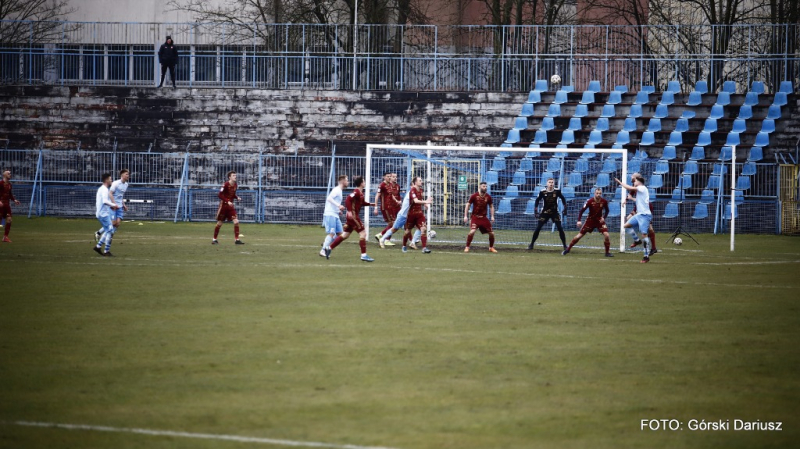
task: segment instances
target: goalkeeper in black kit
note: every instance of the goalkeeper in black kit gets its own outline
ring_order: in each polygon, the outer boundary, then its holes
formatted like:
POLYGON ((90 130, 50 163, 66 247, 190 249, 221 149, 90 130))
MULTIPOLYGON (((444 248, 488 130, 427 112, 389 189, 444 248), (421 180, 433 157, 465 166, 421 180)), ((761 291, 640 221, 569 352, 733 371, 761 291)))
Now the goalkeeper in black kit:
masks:
POLYGON ((548 221, 552 220, 559 232, 559 236, 565 251, 567 248, 565 234, 561 224, 561 218, 558 209, 558 200, 560 199, 566 212, 566 200, 559 189, 555 189, 555 182, 553 178, 548 179, 546 189, 541 190, 535 202, 535 206, 534 210, 538 212, 540 202, 544 201, 542 212, 536 214, 538 221, 537 227, 532 237, 528 250, 532 250, 542 228, 548 221))

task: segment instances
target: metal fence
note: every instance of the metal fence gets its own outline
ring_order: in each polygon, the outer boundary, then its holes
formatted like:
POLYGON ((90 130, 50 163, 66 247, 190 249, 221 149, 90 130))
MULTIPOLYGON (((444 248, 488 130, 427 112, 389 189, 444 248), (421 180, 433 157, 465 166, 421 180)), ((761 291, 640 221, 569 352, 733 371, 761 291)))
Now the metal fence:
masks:
MULTIPOLYGON (((89 217, 94 215, 94 197, 102 173, 115 173, 125 167, 131 171, 131 186, 126 196, 128 200, 149 200, 131 203, 126 217, 138 220, 212 221, 218 204, 217 192, 230 170, 237 171, 242 202, 236 207, 243 222, 320 224, 327 192, 334 185, 337 174, 360 175, 365 174, 365 158, 332 154, 324 156, 286 156, 254 153, 224 154, 99 152, 66 150, 0 150, 3 168, 12 171, 15 196, 24 203, 15 210, 17 215, 40 216, 89 217)), ((796 167, 759 163, 739 210, 741 219, 737 220, 738 231, 750 233, 781 233, 779 182, 782 173, 796 173, 796 167)), ((521 207, 538 192, 542 177, 554 176, 559 185, 568 185, 571 173, 575 171, 576 160, 533 159, 523 181, 515 177, 522 159, 509 158, 498 174, 498 182, 492 186, 492 193, 501 196, 512 183, 518 189, 521 207)), ((663 177, 663 186, 654 190, 654 225, 658 231, 671 231, 675 220, 663 218, 664 209, 683 169, 683 163, 670 163, 669 174, 663 177)), ((685 217, 690 217, 714 173, 716 163, 703 161, 693 178, 694 186, 686 190, 681 208, 685 217)), ((574 187, 575 197, 566 205, 572 216, 592 193, 599 173, 604 171, 608 161, 597 159, 589 162, 581 183, 574 187)), ((727 223, 719 219, 724 200, 718 194, 714 204, 709 205, 710 219, 686 220, 686 227, 695 232, 722 232, 727 223)), ((372 184, 377 185, 383 169, 399 172, 401 186, 411 181, 403 170, 412 165, 407 156, 373 157, 373 167, 383 167, 372 175, 372 184)), ((493 168, 494 154, 477 155, 473 165, 480 177, 493 168)), ((629 167, 651 173, 656 161, 647 159, 629 167)), ((607 186, 607 196, 610 201, 622 194, 607 186)), ((730 176, 721 178, 721 192, 727 192, 730 176)), ((737 164, 737 174, 742 173, 743 165, 737 164)), ((376 226, 383 221, 376 216, 376 226)))
POLYGON ((708 80, 711 87, 719 87, 724 80, 734 80, 742 93, 754 80, 764 81, 769 92, 775 92, 782 80, 800 81, 800 24, 771 24, 720 26, 592 26, 588 25, 554 26, 318 25, 314 24, 135 23, 59 22, 26 22, 0 21, 0 82, 36 84, 153 86, 160 76, 157 52, 166 35, 172 36, 180 52, 176 75, 180 86, 245 87, 275 89, 327 89, 441 91, 528 91, 536 81, 558 73, 566 83, 582 91, 591 80, 598 80, 606 91, 622 84, 635 91, 642 85, 666 86, 668 81, 678 79, 687 92, 699 80, 708 80))

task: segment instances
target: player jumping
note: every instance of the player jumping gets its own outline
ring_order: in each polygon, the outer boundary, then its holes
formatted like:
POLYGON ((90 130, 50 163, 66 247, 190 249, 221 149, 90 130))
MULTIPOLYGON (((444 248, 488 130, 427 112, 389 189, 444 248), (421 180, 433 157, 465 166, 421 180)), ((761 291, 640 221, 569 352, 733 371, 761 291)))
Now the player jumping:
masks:
POLYGON ((553 178, 549 178, 547 182, 546 189, 541 190, 535 202, 534 210, 538 211, 539 203, 544 200, 543 208, 541 214, 537 213, 538 223, 537 227, 532 237, 528 250, 532 250, 539 235, 541 228, 546 224, 548 220, 552 220, 559 232, 559 236, 562 242, 563 247, 566 251, 567 248, 565 235, 561 223, 561 219, 556 202, 560 199, 564 207, 564 212, 566 216, 566 200, 559 189, 554 188, 555 182, 553 178))
POLYGON ((330 253, 330 246, 334 239, 342 234, 343 228, 340 217, 340 213, 346 209, 342 204, 343 190, 347 188, 349 183, 347 175, 340 175, 337 179, 338 184, 330 192, 326 200, 323 221, 323 225, 327 234, 320 251, 320 255, 329 259, 330 253))
MULTIPOLYGON (((124 212, 127 212, 127 207, 124 203, 124 196, 127 190, 130 173, 128 169, 122 169, 120 172, 120 178, 112 183, 109 190, 118 208, 112 211, 112 225, 116 228, 118 228, 124 216, 124 212)), ((104 229, 102 228, 95 233, 95 239, 98 243, 102 235, 104 229)))
POLYGON ((5 170, 0 181, 0 219, 5 219, 5 227, 2 242, 10 243, 9 234, 12 222, 12 213, 11 202, 13 201, 15 205, 20 205, 20 203, 14 196, 12 192, 11 175, 10 170, 5 170))
POLYGON ((594 197, 587 200, 584 205, 580 210, 578 217, 577 226, 580 230, 578 234, 574 237, 567 248, 561 253, 566 256, 585 234, 590 233, 597 229, 604 235, 605 257, 614 257, 610 252, 610 241, 609 234, 605 219, 607 218, 609 211, 608 202, 602 197, 602 189, 596 188, 594 193, 594 197), (590 210, 585 223, 581 228, 581 218, 585 210, 590 210))
POLYGON ((358 232, 359 236, 359 244, 361 252, 361 260, 365 262, 372 262, 375 260, 368 256, 366 250, 366 240, 367 236, 366 231, 360 218, 360 213, 362 206, 374 206, 375 204, 366 201, 362 192, 365 182, 364 177, 358 176, 354 178, 355 189, 350 193, 345 201, 345 207, 347 211, 347 221, 343 228, 344 232, 337 236, 330 246, 326 251, 328 257, 330 256, 330 252, 342 242, 348 238, 353 231, 358 232))
POLYGON ((464 219, 465 223, 470 223, 470 230, 468 234, 465 247, 464 252, 469 252, 471 243, 477 230, 480 230, 482 234, 489 233, 489 251, 493 253, 497 252, 494 247, 495 237, 494 233, 492 229, 492 224, 495 220, 495 211, 491 196, 487 193, 488 187, 486 182, 480 182, 478 192, 471 195, 465 208, 464 219), (473 205, 471 219, 468 217, 470 205, 473 205), (487 207, 491 213, 490 220, 486 217, 487 207))
POLYGON ((234 206, 234 200, 242 201, 236 194, 238 185, 236 180, 237 176, 236 171, 230 171, 227 175, 228 179, 220 190, 218 195, 220 202, 216 217, 217 221, 214 232, 214 236, 212 240, 212 244, 218 244, 217 236, 224 221, 233 221, 235 236, 235 244, 239 245, 244 244, 239 237, 239 222, 236 210, 234 206))
POLYGON ((109 173, 102 174, 102 184, 98 189, 96 196, 96 216, 103 228, 103 232, 99 240, 93 250, 102 256, 110 257, 114 255, 110 251, 111 242, 116 229, 112 223, 113 212, 119 207, 113 200, 109 193, 109 189, 112 177, 109 173), (104 246, 104 250, 100 249, 104 246))
POLYGON ((419 177, 414 177, 412 181, 412 186, 409 192, 409 210, 407 220, 405 227, 406 231, 403 238, 403 252, 407 252, 407 247, 408 241, 411 237, 411 229, 417 227, 420 232, 423 249, 422 252, 426 254, 432 252, 427 246, 427 225, 425 216, 423 210, 423 205, 429 206, 433 202, 432 198, 424 199, 422 188, 423 180, 419 177))
POLYGON ((645 263, 649 262, 649 252, 651 244, 648 234, 648 230, 652 219, 652 214, 650 210, 649 192, 644 183, 644 179, 641 175, 633 178, 634 182, 634 186, 630 186, 615 178, 615 180, 620 186, 628 191, 636 193, 636 207, 637 213, 624 224, 627 233, 631 235, 634 240, 638 242, 639 238, 636 234, 636 229, 641 233, 644 247, 644 256, 641 263, 645 263))
MULTIPOLYGON (((400 208, 397 214, 392 228, 384 233, 382 237, 379 239, 379 243, 382 248, 389 243, 388 241, 394 233, 401 229, 404 230, 410 207, 409 197, 410 199, 410 188, 409 190, 402 199, 400 208)), ((421 235, 418 229, 414 236, 415 240, 417 237, 417 233, 421 235)), ((416 249, 412 242, 410 248, 416 249)))
MULTIPOLYGON (((651 221, 648 230, 648 237, 650 238, 651 246, 652 247, 649 255, 657 254, 658 250, 657 249, 656 238, 652 223, 651 221)), ((640 245, 642 240, 635 240, 629 248, 632 249, 640 245)), ((625 219, 628 220, 635 215, 637 211, 635 206, 633 210, 625 219)), ((628 194, 627 198, 635 202, 635 194, 636 193, 632 192, 628 194)), ((637 177, 641 177, 641 174, 637 172, 632 174, 631 179, 633 179, 637 177)), ((651 215, 653 210, 651 201, 650 205, 650 209, 651 215)))

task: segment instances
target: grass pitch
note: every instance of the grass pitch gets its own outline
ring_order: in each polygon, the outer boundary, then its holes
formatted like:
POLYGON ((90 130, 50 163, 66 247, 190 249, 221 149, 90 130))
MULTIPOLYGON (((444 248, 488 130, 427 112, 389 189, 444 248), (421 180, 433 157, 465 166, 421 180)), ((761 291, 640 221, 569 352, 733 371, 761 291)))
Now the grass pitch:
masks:
POLYGON ((556 251, 503 251, 493 256, 478 246, 471 254, 431 246, 434 254, 401 253, 398 247, 382 250, 369 241, 373 264, 360 263, 354 238, 335 250, 329 262, 317 255, 323 236, 319 227, 242 225, 246 246, 233 246, 231 225, 224 225, 218 246, 209 245, 214 224, 124 223, 112 246, 116 258, 101 258, 91 250, 96 220, 16 219, 11 237, 15 243, 0 245, 0 448, 211 448, 282 447, 278 445, 19 425, 20 421, 179 431, 308 442, 407 449, 472 448, 742 448, 795 447, 800 438, 800 353, 796 346, 800 338, 800 239, 774 236, 738 236, 736 252, 730 253, 728 236, 697 235, 701 245, 668 246, 642 266, 639 253, 603 258, 601 250, 576 250, 564 258, 556 251), (782 422, 782 431, 734 431, 734 420, 782 422), (677 419, 683 430, 641 430, 642 419, 677 419), (730 421, 730 431, 691 431, 691 420, 730 421))

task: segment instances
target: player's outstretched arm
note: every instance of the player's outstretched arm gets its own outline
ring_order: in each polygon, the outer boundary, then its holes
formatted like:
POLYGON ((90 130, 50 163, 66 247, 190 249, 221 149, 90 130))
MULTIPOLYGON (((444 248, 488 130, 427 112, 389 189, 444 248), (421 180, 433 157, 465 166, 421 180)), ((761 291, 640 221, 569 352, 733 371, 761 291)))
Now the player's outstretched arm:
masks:
POLYGON ((617 183, 623 188, 629 191, 636 191, 636 188, 627 184, 626 184, 619 179, 618 178, 614 178, 617 183))

